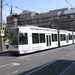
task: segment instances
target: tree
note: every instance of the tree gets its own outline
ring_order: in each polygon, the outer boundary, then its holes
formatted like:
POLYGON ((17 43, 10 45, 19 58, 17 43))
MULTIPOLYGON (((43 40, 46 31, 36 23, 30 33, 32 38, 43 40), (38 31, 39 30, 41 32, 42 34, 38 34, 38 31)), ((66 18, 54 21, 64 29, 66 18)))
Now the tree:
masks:
POLYGON ((4 26, 3 29, 6 36, 8 33, 8 31, 7 26, 4 26))
POLYGON ((3 27, 4 33, 5 37, 4 35, 3 41, 6 41, 4 40, 8 39, 8 31, 7 26, 5 26, 3 27))

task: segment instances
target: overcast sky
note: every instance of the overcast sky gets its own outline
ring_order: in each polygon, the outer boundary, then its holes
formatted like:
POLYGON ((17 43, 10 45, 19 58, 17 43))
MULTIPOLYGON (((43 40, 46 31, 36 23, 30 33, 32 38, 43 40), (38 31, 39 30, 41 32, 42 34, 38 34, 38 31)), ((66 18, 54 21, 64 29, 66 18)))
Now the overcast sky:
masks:
POLYGON ((10 6, 12 5, 13 11, 14 13, 21 13, 23 10, 31 10, 36 12, 41 13, 41 12, 47 12, 51 10, 60 9, 60 8, 72 8, 72 6, 75 7, 75 0, 67 0, 70 4, 68 4, 65 0, 5 0, 3 1, 3 20, 6 22, 6 18, 10 14, 10 9, 11 7, 10 6), (72 4, 70 5, 70 4, 72 4), (71 6, 72 5, 72 6, 71 6))

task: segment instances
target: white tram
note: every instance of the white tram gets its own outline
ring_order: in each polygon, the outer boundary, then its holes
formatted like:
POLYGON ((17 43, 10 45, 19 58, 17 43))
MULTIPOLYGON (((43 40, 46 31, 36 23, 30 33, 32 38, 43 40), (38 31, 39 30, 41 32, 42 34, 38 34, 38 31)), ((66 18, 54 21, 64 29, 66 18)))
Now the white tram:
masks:
POLYGON ((60 36, 59 34, 60 40, 60 46, 62 46, 72 44, 73 40, 72 42, 72 32, 70 31, 63 30, 59 30, 59 32, 60 36))
POLYGON ((73 32, 73 43, 75 43, 75 32, 73 32))
POLYGON ((34 26, 23 26, 21 27, 15 27, 10 29, 9 32, 9 36, 10 36, 9 40, 10 46, 9 44, 9 49, 8 49, 10 53, 15 54, 23 54, 30 53, 43 50, 53 48, 60 46, 71 44, 72 44, 72 32, 61 30, 58 31, 57 29, 53 29, 40 27, 34 26), (70 41, 69 39, 70 36, 70 41))

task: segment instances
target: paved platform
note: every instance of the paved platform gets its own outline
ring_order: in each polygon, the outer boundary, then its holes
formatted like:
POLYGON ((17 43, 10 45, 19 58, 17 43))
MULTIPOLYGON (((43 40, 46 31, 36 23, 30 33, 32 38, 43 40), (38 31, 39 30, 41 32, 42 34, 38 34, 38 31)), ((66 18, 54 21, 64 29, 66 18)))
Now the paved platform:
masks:
POLYGON ((7 50, 2 50, 4 51, 0 51, 0 55, 2 53, 7 53, 9 51, 7 50))

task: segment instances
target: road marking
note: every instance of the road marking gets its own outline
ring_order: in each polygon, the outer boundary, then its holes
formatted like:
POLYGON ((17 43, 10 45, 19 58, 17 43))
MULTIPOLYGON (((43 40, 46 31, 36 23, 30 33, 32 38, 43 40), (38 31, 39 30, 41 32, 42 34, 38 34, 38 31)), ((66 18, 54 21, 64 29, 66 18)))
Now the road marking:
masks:
POLYGON ((5 67, 10 65, 11 64, 7 64, 0 66, 0 68, 5 67))
POLYGON ((8 67, 17 66, 21 64, 19 63, 10 63, 12 64, 8 67))
POLYGON ((15 71, 9 74, 7 75, 11 75, 17 73, 19 71, 15 71))
POLYGON ((70 67, 71 69, 71 66, 73 66, 75 63, 74 61, 72 64, 59 75, 61 75, 66 72, 70 67))
MULTIPOLYGON (((74 61, 71 65, 60 74, 61 75, 66 72, 70 67, 71 69, 71 66, 75 64, 75 63, 74 61)), ((75 52, 75 51, 72 52, 60 58, 61 59, 75 52)))
MULTIPOLYGON (((74 50, 73 52, 69 53, 66 55, 62 57, 57 59, 58 60, 52 61, 52 62, 45 65, 41 67, 30 72, 24 75, 28 75, 33 73, 47 66, 52 64, 53 63, 54 63, 59 60, 75 52, 74 50)), ((72 66, 74 64, 73 62, 72 66)), ((61 74, 60 73, 60 75, 61 75, 61 74)))
POLYGON ((61 59, 64 58, 69 55, 75 52, 74 50, 73 52, 69 53, 66 55, 59 58, 57 59, 61 59))
POLYGON ((30 72, 24 75, 28 75, 37 71, 53 63, 59 60, 54 60, 56 61, 52 61, 52 62, 45 65, 41 67, 30 72))
POLYGON ((25 56, 20 57, 18 57, 22 59, 25 58, 23 59, 27 58, 26 59, 30 57, 30 55, 25 56))
POLYGON ((30 58, 25 59, 28 60, 30 60, 30 58))
POLYGON ((11 64, 7 64, 0 66, 0 68, 6 67, 9 66, 7 67, 16 66, 20 65, 20 63, 9 63, 11 64))
POLYGON ((17 73, 19 71, 15 71, 12 73, 17 73))
POLYGON ((30 58, 30 55, 27 56, 19 57, 21 59, 30 60, 29 56, 30 58))

